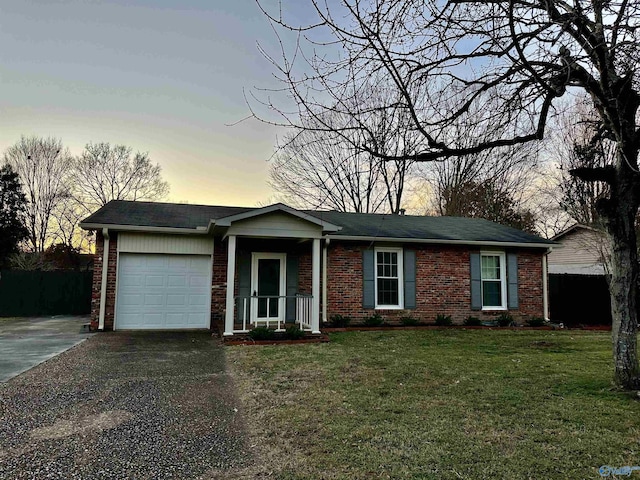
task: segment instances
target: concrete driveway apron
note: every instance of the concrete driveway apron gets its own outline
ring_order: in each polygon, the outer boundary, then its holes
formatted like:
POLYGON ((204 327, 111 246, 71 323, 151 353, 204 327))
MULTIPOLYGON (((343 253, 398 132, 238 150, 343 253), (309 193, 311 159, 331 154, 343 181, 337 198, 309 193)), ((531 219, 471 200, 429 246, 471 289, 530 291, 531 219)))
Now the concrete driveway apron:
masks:
POLYGON ((0 382, 4 382, 57 355, 80 343, 93 334, 83 330, 83 326, 90 320, 85 316, 56 316, 54 317, 20 318, 0 318, 0 382))

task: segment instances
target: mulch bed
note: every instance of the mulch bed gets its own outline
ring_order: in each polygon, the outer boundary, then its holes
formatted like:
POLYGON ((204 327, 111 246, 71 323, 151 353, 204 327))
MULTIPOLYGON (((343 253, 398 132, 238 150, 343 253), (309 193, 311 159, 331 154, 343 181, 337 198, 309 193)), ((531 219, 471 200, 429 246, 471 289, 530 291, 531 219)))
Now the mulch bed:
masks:
POLYGON ((222 337, 223 344, 232 346, 237 345, 287 345, 294 344, 317 343, 327 343, 330 341, 328 335, 314 335, 295 340, 289 339, 254 340, 248 337, 222 337))
POLYGON ((337 327, 332 327, 322 328, 322 331, 327 333, 361 331, 375 331, 398 330, 429 330, 452 329, 487 329, 492 330, 496 329, 501 330, 551 330, 558 329, 551 326, 533 327, 525 326, 511 327, 489 326, 476 326, 454 325, 445 326, 427 325, 418 325, 416 326, 379 326, 375 327, 363 326, 337 327))

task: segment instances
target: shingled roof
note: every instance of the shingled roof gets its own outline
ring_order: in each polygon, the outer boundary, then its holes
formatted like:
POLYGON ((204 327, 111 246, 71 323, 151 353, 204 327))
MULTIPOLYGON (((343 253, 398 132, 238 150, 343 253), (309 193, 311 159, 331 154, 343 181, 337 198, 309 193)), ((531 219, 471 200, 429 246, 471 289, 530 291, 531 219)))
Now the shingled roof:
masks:
POLYGON ((212 206, 201 205, 147 202, 114 200, 104 206, 81 222, 81 226, 90 225, 117 225, 195 229, 199 227, 207 227, 212 219, 213 220, 249 211, 256 209, 249 207, 212 206))
MULTIPOLYGON (((356 237, 398 239, 417 241, 422 240, 434 242, 510 243, 527 244, 538 246, 552 246, 554 242, 519 230, 482 219, 472 218, 350 213, 331 211, 314 211, 308 210, 303 213, 341 227, 340 231, 329 234, 335 238, 356 239, 356 237)), ((258 210, 260 208, 198 205, 146 202, 112 201, 80 223, 83 228, 90 228, 125 226, 170 228, 195 230, 199 227, 208 227, 210 222, 234 215, 258 210)))

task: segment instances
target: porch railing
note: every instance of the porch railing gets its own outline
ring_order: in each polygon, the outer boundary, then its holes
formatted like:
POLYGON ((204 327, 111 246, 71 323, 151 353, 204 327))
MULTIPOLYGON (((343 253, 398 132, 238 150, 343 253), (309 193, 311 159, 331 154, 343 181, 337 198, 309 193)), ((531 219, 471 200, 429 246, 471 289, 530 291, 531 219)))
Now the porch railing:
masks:
POLYGON ((288 301, 294 301, 295 323, 299 325, 300 329, 306 331, 311 331, 312 304, 313 296, 304 294, 299 294, 291 296, 245 296, 247 297, 236 296, 234 302, 236 311, 234 317, 234 326, 233 333, 246 333, 257 326, 276 327, 276 331, 284 331, 284 325, 286 324, 288 301), (266 317, 258 317, 259 300, 266 299, 266 317), (278 314, 277 318, 269 317, 274 302, 277 302, 277 310, 278 314))

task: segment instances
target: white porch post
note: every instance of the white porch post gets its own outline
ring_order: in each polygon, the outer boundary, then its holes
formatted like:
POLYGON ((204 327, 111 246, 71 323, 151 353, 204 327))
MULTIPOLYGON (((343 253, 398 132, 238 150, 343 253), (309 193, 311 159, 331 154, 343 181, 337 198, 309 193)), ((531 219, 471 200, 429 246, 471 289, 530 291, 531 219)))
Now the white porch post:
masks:
POLYGON ((318 238, 313 239, 312 260, 312 310, 311 325, 313 334, 320 334, 319 324, 320 312, 320 239, 318 238))
POLYGON ((234 314, 234 295, 235 273, 236 243, 236 235, 228 235, 228 249, 227 272, 226 304, 225 321, 225 326, 223 336, 233 336, 234 314))

